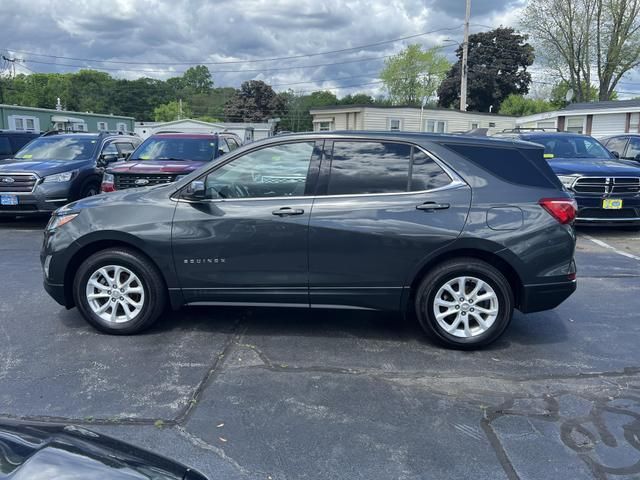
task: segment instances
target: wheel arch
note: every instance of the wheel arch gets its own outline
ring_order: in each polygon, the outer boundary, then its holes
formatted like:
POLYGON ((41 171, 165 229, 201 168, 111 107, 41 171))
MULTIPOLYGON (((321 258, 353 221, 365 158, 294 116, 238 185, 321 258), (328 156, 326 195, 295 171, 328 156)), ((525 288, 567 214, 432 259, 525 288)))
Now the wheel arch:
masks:
POLYGON ((427 273, 441 263, 451 260, 464 257, 477 259, 485 262, 495 267, 504 275, 512 289, 515 307, 518 308, 522 299, 524 282, 513 265, 506 260, 499 250, 487 248, 487 245, 481 244, 479 245, 459 245, 432 255, 423 261, 418 267, 407 284, 409 288, 403 299, 403 311, 407 311, 407 307, 413 304, 415 297, 415 293, 421 281, 427 273))
POLYGON ((164 284, 170 303, 173 308, 177 308, 183 303, 180 291, 169 290, 166 275, 153 258, 145 252, 143 248, 134 240, 120 236, 117 238, 106 238, 96 239, 85 244, 73 253, 67 264, 64 274, 64 289, 65 303, 67 308, 71 308, 75 306, 73 295, 73 284, 75 276, 82 262, 90 256, 101 251, 113 248, 123 248, 132 251, 152 264, 160 274, 164 284))

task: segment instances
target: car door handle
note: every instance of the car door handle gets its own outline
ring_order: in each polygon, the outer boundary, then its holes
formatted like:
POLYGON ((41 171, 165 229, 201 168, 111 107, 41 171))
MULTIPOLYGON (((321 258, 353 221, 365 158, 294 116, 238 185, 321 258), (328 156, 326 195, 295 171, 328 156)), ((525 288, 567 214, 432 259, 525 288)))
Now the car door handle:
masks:
POLYGON ((282 217, 285 216, 300 215, 304 214, 304 210, 302 209, 295 209, 288 207, 284 207, 277 210, 275 210, 271 213, 274 215, 282 217))
POLYGON ((425 211, 442 210, 450 208, 450 204, 446 203, 426 202, 424 203, 416 206, 416 209, 425 211))

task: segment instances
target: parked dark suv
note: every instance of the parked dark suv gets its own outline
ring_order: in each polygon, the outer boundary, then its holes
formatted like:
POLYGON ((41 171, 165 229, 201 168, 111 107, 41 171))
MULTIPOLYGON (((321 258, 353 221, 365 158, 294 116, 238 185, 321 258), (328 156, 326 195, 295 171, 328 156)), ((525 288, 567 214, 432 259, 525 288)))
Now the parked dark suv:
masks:
POLYGON ((0 160, 13 157, 15 153, 19 151, 22 147, 32 140, 38 137, 41 133, 22 131, 0 130, 0 160))
POLYGON ((225 132, 212 134, 200 133, 166 133, 153 135, 145 140, 133 153, 127 162, 115 164, 106 170, 101 187, 102 192, 106 192, 144 186, 171 183, 211 161, 239 147, 241 142, 237 135, 225 132))
POLYGON ((0 161, 0 215, 19 215, 45 213, 50 213, 59 207, 72 201, 98 193, 104 168, 107 164, 123 159, 139 145, 141 139, 134 135, 104 133, 66 133, 50 132, 32 141, 18 152, 12 159, 0 161))
POLYGON ((576 205, 544 160, 542 147, 530 143, 451 135, 361 132, 320 132, 276 137, 247 145, 171 184, 117 192, 81 200, 58 210, 46 229, 41 257, 47 290, 57 302, 69 308, 77 306, 86 319, 99 330, 115 334, 131 334, 152 325, 168 302, 174 309, 186 304, 275 306, 415 312, 424 329, 445 345, 466 349, 486 345, 499 337, 508 325, 514 308, 529 312, 555 308, 576 289, 574 220, 576 205))
POLYGON ((574 194, 578 205, 576 224, 610 226, 608 225, 640 226, 640 163, 634 161, 617 158, 595 139, 586 135, 565 132, 524 131, 499 134, 541 144, 545 149, 545 156, 551 168, 566 188, 574 194))

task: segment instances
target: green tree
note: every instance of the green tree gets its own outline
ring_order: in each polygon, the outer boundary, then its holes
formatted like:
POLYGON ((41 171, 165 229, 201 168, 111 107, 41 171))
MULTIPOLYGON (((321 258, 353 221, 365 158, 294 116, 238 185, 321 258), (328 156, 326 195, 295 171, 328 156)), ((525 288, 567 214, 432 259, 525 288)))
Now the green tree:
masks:
POLYGON ((412 44, 398 54, 386 60, 385 65, 379 76, 383 81, 391 99, 394 104, 419 105, 424 98, 428 99, 434 96, 440 84, 445 77, 450 65, 445 56, 439 54, 437 46, 423 51, 419 44, 412 44))
POLYGON ((213 81, 208 68, 202 64, 194 67, 190 67, 182 76, 182 84, 183 88, 193 93, 199 94, 208 93, 213 87, 213 81))
POLYGON ((589 101, 592 78, 598 78, 598 100, 610 100, 619 82, 625 74, 640 65, 640 0, 529 0, 521 21, 531 34, 542 59, 574 90, 576 102, 589 101))
POLYGON ((515 94, 510 94, 501 104, 499 112, 501 114, 515 116, 522 116, 551 111, 555 109, 554 105, 550 102, 542 99, 537 99, 527 98, 521 95, 515 94))
POLYGON ((343 105, 371 105, 375 103, 375 99, 369 95, 360 93, 361 94, 349 94, 339 100, 338 104, 343 105))
POLYGON ((183 118, 190 118, 191 114, 191 111, 187 104, 183 102, 181 107, 179 101, 172 101, 154 108, 154 121, 165 122, 177 120, 183 118))
POLYGON ((68 109, 78 111, 83 111, 107 113, 111 113, 112 104, 112 100, 111 96, 116 82, 108 73, 100 72, 93 70, 81 70, 70 77, 69 96, 66 103, 68 109))
MULTIPOLYGON (((573 102, 578 101, 577 96, 577 90, 571 86, 570 82, 562 80, 552 88, 550 102, 557 108, 563 108, 573 102), (570 89, 573 93, 569 101, 567 95, 570 89)), ((583 81, 580 89, 581 93, 581 97, 579 101, 596 101, 598 98, 598 92, 597 88, 591 85, 588 85, 583 81)))
POLYGON ((270 86, 263 81, 255 80, 243 82, 240 89, 226 103, 224 109, 225 116, 229 121, 244 122, 264 122, 271 118, 276 117, 285 110, 282 100, 270 86))

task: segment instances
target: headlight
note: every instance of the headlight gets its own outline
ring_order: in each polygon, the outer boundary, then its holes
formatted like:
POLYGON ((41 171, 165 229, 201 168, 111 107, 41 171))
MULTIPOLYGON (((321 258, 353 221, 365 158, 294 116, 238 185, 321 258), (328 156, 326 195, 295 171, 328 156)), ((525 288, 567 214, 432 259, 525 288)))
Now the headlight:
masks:
POLYGON ((66 224, 70 222, 77 217, 80 213, 70 213, 68 214, 58 215, 54 215, 47 226, 47 230, 52 230, 61 227, 66 224))
POLYGON ((63 172, 62 173, 46 176, 43 183, 62 182, 68 182, 74 177, 78 170, 63 172))
POLYGON ((571 189, 573 186, 575 182, 578 177, 576 176, 558 176, 558 177, 561 182, 566 188, 571 189))

